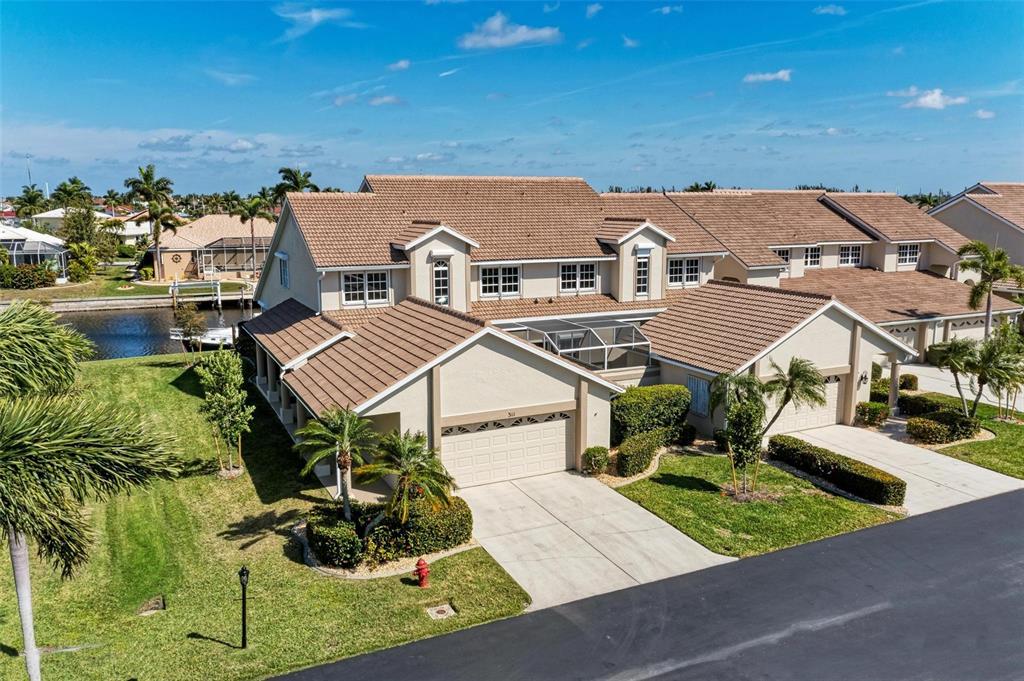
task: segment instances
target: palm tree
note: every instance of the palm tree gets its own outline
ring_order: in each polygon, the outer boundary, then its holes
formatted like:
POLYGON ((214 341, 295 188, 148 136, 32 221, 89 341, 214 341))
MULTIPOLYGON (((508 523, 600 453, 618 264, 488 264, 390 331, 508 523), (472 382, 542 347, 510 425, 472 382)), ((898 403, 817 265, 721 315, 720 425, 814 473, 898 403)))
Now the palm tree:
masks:
POLYGON ((277 218, 267 210, 268 206, 262 198, 257 196, 244 200, 239 200, 230 211, 230 215, 238 217, 243 224, 248 223, 250 228, 250 233, 252 256, 252 268, 254 275, 257 270, 257 261, 254 221, 259 218, 273 222, 277 218))
POLYGON ((229 210, 241 201, 241 197, 236 190, 229 190, 223 194, 223 203, 229 210))
POLYGON ((278 171, 281 177, 281 181, 276 186, 274 190, 279 202, 283 201, 285 194, 289 192, 319 191, 319 187, 311 181, 311 172, 295 168, 282 167, 278 171))
POLYGON ((960 379, 961 375, 967 375, 970 369, 975 363, 975 358, 977 351, 977 342, 971 339, 956 337, 948 341, 935 346, 934 360, 938 368, 949 370, 953 377, 955 386, 961 401, 962 410, 965 417, 969 413, 967 402, 960 379))
POLYGON ((407 522, 412 501, 423 499, 434 506, 450 504, 454 480, 441 462, 436 450, 428 447, 426 434, 420 432, 413 434, 393 431, 382 438, 374 461, 355 469, 357 477, 368 482, 374 482, 393 475, 395 482, 383 512, 368 525, 365 531, 367 535, 388 514, 403 524, 407 522))
POLYGON ((58 184, 52 195, 52 199, 63 208, 67 208, 71 206, 84 208, 91 207, 92 196, 90 187, 84 184, 82 180, 76 176, 72 176, 71 178, 58 184))
POLYGON ((352 520, 349 495, 351 484, 351 472, 353 463, 363 467, 367 462, 366 455, 372 452, 377 443, 377 436, 370 421, 349 410, 333 409, 324 412, 317 420, 311 421, 295 433, 303 439, 294 446, 297 451, 310 456, 301 472, 303 476, 310 474, 318 463, 333 456, 336 462, 337 496, 342 498, 345 519, 352 520))
POLYGON ((764 387, 761 381, 751 373, 744 372, 739 374, 719 374, 711 381, 709 401, 709 414, 713 417, 718 408, 727 406, 730 402, 736 401, 740 402, 752 399, 763 398, 764 387))
POLYGON ((826 404, 826 399, 824 378, 811 361, 797 357, 792 357, 787 370, 783 370, 773 359, 769 364, 775 373, 764 384, 763 389, 765 396, 777 398, 778 404, 776 412, 763 428, 762 438, 781 415, 786 406, 792 403, 797 410, 805 406, 822 406, 826 404))
POLYGON ((27 218, 37 213, 45 211, 47 207, 47 201, 42 191, 38 189, 35 184, 22 185, 22 194, 18 197, 14 198, 13 202, 16 209, 16 215, 20 218, 27 218))
POLYGON ((276 205, 277 201, 277 197, 275 189, 274 187, 261 186, 258 192, 253 196, 261 198, 265 202, 267 206, 272 207, 276 205))
POLYGON ((176 234, 181 221, 169 206, 152 200, 148 205, 148 216, 151 226, 151 230, 154 247, 154 272, 157 279, 162 279, 162 268, 160 260, 160 243, 162 232, 166 229, 176 234))
POLYGON ((940 197, 930 192, 923 194, 919 194, 915 197, 911 197, 912 199, 916 199, 916 204, 918 208, 931 208, 937 206, 940 202, 940 197))
POLYGON ((993 316, 992 304, 993 286, 996 282, 1006 279, 1016 279, 1019 286, 1024 288, 1024 267, 1011 263, 1007 252, 1001 248, 992 248, 983 241, 972 241, 958 249, 958 257, 976 256, 959 262, 960 269, 979 273, 979 280, 971 288, 968 302, 971 309, 976 310, 980 308, 982 299, 986 300, 986 314, 984 335, 986 339, 990 336, 993 316))
POLYGON ((127 178, 124 182, 124 186, 128 189, 128 195, 131 200, 147 203, 155 202, 167 205, 173 205, 173 181, 166 177, 157 177, 154 163, 138 169, 138 177, 127 178))
POLYGON ((1024 359, 1004 343, 997 339, 989 338, 978 344, 976 353, 968 366, 968 370, 973 376, 977 389, 969 414, 972 418, 976 416, 979 403, 986 386, 993 385, 1002 385, 1013 382, 1020 375, 1024 359))
POLYGON ((87 560, 91 537, 88 523, 81 513, 81 506, 91 499, 102 500, 142 485, 155 478, 175 476, 180 470, 179 462, 169 451, 169 440, 120 407, 65 396, 77 373, 77 361, 88 355, 91 345, 82 335, 56 323, 56 315, 32 303, 16 303, 0 314, 0 433, 0 535, 8 540, 21 622, 26 667, 30 681, 41 680, 40 654, 35 642, 29 566, 28 542, 34 542, 40 558, 50 561, 67 579, 87 560))
POLYGON ((121 195, 116 189, 110 188, 104 195, 104 199, 111 216, 116 216, 116 207, 121 199, 121 195))

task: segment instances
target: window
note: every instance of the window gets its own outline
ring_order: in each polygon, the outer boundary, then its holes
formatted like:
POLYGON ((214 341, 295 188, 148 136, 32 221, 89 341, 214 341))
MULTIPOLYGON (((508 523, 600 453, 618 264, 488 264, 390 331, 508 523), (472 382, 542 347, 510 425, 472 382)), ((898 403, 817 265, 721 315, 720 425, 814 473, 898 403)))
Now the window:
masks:
POLYGON ((791 255, 791 249, 773 249, 773 252, 781 258, 787 265, 790 261, 791 255))
POLYGON ((520 290, 520 268, 516 266, 504 266, 500 267, 481 267, 481 295, 486 296, 495 296, 518 295, 520 290))
POLYGON ((805 267, 821 267, 821 246, 814 246, 806 249, 805 256, 805 267))
POLYGON ((698 284, 700 279, 700 261, 696 258, 692 258, 685 261, 685 284, 698 284))
POLYGON ((279 275, 279 282, 281 287, 287 289, 290 287, 290 276, 288 259, 286 254, 282 255, 278 253, 279 275))
POLYGON ((918 263, 920 252, 919 244, 898 244, 898 265, 915 265, 918 263))
POLYGON ((560 266, 560 292, 570 292, 594 290, 596 286, 596 265, 592 263, 570 264, 567 263, 560 266))
POLYGON ((690 408, 691 412, 698 416, 704 417, 708 416, 710 393, 710 384, 708 380, 695 376, 687 375, 687 387, 691 394, 691 403, 690 408))
POLYGON ((861 245, 840 245, 839 264, 841 266, 856 266, 861 264, 861 245))
POLYGON ((699 258, 674 258, 668 260, 668 284, 671 286, 690 285, 699 284, 700 278, 700 262, 699 258))
POLYGON ((636 261, 635 282, 635 291, 636 295, 647 295, 649 291, 649 257, 638 257, 636 261))
POLYGON ((343 277, 343 303, 348 304, 383 302, 388 301, 388 281, 387 272, 383 271, 361 273, 346 273, 343 277))
POLYGON ((436 260, 433 265, 433 295, 434 303, 440 305, 449 305, 449 263, 445 260, 436 260))

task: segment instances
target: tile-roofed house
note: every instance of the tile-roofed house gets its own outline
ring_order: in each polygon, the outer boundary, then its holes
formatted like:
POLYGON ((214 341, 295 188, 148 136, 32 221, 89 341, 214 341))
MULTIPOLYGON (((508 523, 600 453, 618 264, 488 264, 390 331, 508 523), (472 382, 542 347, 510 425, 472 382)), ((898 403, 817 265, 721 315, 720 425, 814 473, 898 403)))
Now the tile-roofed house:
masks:
POLYGON ((1007 251, 1012 262, 1024 266, 1024 183, 1014 182, 981 182, 954 196, 928 211, 930 216, 944 223, 970 240, 978 240, 1007 251))
MULTIPOLYGON (((184 222, 174 230, 167 229, 162 233, 160 243, 160 274, 162 279, 196 278, 208 279, 238 276, 247 277, 254 276, 262 266, 275 231, 275 222, 262 218, 256 218, 251 224, 229 214, 209 214, 190 222, 184 222)), ((147 259, 155 258, 156 250, 155 245, 148 248, 147 259)))
POLYGON ((651 340, 652 350, 657 356, 714 373, 731 373, 741 368, 832 301, 830 296, 818 293, 795 292, 766 287, 724 282, 715 280, 704 286, 683 292, 662 312, 643 326, 642 331, 651 340))
POLYGON ((673 236, 675 240, 668 244, 667 249, 670 254, 724 254, 726 250, 725 246, 707 230, 691 218, 672 198, 661 193, 605 193, 600 195, 602 210, 606 221, 617 216, 634 216, 633 219, 647 220, 673 236))
MULTIPOLYGON (((868 319, 880 323, 982 314, 984 310, 972 310, 968 304, 969 285, 924 271, 883 272, 867 268, 827 269, 806 272, 803 277, 782 280, 781 287, 789 291, 812 292, 827 292, 868 319)), ((998 312, 1021 310, 1021 306, 998 296, 993 296, 993 309, 998 312)))
POLYGON ((679 290, 669 290, 665 298, 653 301, 643 300, 621 302, 606 294, 593 294, 574 296, 564 296, 537 298, 519 298, 499 300, 479 300, 472 303, 471 314, 482 319, 495 320, 526 319, 559 316, 573 316, 619 312, 626 314, 632 311, 655 311, 663 309, 679 294, 679 290))
POLYGON ((244 329, 282 366, 288 365, 311 350, 340 337, 343 332, 343 328, 318 315, 312 310, 293 299, 289 299, 258 316, 243 323, 244 329))
POLYGON ((1006 182, 981 182, 981 186, 991 191, 991 193, 981 192, 982 191, 969 192, 970 199, 1024 230, 1024 183, 1006 182))
POLYGON ((898 195, 889 193, 838 193, 826 193, 821 200, 852 221, 892 242, 906 242, 937 241, 954 253, 969 240, 954 230, 924 213, 898 195))
POLYGON ((191 250, 204 247, 222 239, 240 239, 249 240, 254 231, 256 239, 268 239, 274 235, 275 223, 263 218, 256 218, 253 222, 251 233, 249 221, 243 223, 239 217, 226 214, 209 214, 177 227, 177 231, 165 230, 161 238, 161 250, 191 250))

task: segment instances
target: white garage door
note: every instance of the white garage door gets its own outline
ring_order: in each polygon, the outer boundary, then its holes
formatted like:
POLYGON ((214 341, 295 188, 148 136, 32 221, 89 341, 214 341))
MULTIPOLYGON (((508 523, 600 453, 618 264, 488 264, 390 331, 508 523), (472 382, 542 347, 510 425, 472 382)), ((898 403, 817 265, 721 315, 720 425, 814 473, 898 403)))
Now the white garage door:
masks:
MULTIPOLYGON (((985 319, 983 318, 968 319, 951 322, 950 329, 950 336, 954 338, 963 338, 980 340, 984 339, 984 331, 985 319)), ((998 326, 1000 320, 998 317, 994 319, 993 327, 998 326)))
MULTIPOLYGON (((821 407, 809 407, 805 406, 797 409, 791 404, 787 406, 783 413, 772 427, 768 435, 795 431, 836 424, 841 421, 842 413, 843 395, 842 384, 845 378, 841 376, 827 376, 825 380, 826 396, 826 404, 821 407)), ((774 413, 774 407, 769 405, 767 417, 771 418, 774 413)))
POLYGON ((572 417, 567 411, 539 416, 495 421, 445 428, 442 432, 441 458, 449 473, 453 475, 459 488, 565 470, 572 467, 572 417))
POLYGON ((918 326, 915 324, 907 326, 893 326, 887 327, 888 332, 899 340, 905 344, 913 348, 917 345, 918 326))

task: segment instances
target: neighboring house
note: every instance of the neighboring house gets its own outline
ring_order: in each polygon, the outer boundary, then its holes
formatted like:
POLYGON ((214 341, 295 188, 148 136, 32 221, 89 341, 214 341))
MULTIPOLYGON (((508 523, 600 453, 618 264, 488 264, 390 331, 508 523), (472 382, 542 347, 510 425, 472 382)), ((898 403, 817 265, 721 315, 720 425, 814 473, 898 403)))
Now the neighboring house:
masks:
POLYGON ((37 264, 43 262, 52 262, 59 279, 65 279, 68 260, 68 251, 63 240, 50 234, 41 233, 28 228, 4 225, 0 225, 0 248, 6 251, 12 265, 31 264, 37 264))
POLYGON ((136 244, 141 237, 144 241, 151 241, 152 235, 152 229, 151 222, 148 218, 148 210, 143 210, 115 218, 123 223, 123 228, 117 235, 122 243, 132 245, 136 244))
POLYGON ((1024 183, 994 182, 981 182, 952 197, 929 211, 930 216, 944 223, 970 240, 977 240, 1006 250, 1014 263, 1024 265, 1024 183))
MULTIPOLYGON (((888 360, 894 373, 922 347, 919 338, 881 324, 928 325, 927 341, 974 331, 981 312, 964 313, 969 288, 958 281, 956 252, 964 238, 891 194, 735 191, 687 194, 598 194, 580 178, 367 176, 359 192, 289 194, 269 248, 271 255, 255 292, 264 315, 245 326, 257 342, 261 384, 284 422, 292 428, 333 405, 358 409, 381 426, 426 431, 447 464, 456 451, 463 458, 449 466, 462 486, 574 465, 585 446, 607 444, 607 403, 617 386, 666 382, 690 387, 694 420, 708 434, 715 424, 707 413, 711 378, 718 374, 752 370, 766 378, 772 359, 783 365, 795 354, 814 362, 828 378, 828 405, 784 415, 776 431, 854 420, 854 405, 868 397, 871 360, 888 360), (864 276, 873 274, 914 282, 920 303, 900 303, 900 319, 861 310, 855 297, 864 276), (408 376, 433 375, 436 366, 442 377, 404 390, 408 376), (545 464, 531 464, 540 450, 548 452, 545 464), (960 305, 936 311, 937 299, 960 305), (566 420, 559 430, 538 424, 566 420), (807 281, 810 291, 790 290, 807 281), (546 382, 558 374, 560 389, 546 382)), ((999 313, 1014 315, 1022 309, 998 307, 999 313)))
MULTIPOLYGON (((66 210, 63 208, 58 208, 33 215, 31 219, 35 227, 54 234, 59 233, 63 227, 66 210)), ((98 223, 112 218, 109 214, 93 211, 93 213, 98 223)))
MULTIPOLYGON (((185 279, 207 279, 255 278, 263 266, 275 227, 274 223, 262 218, 254 221, 255 243, 255 268, 253 264, 254 245, 248 222, 244 223, 237 217, 226 214, 210 214, 177 228, 177 232, 165 230, 161 236, 160 251, 163 278, 168 280, 185 279)), ((155 247, 150 246, 147 255, 147 263, 155 256, 155 247)))

